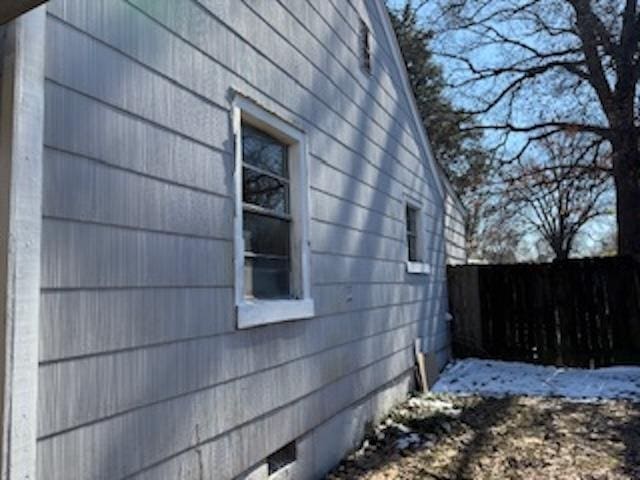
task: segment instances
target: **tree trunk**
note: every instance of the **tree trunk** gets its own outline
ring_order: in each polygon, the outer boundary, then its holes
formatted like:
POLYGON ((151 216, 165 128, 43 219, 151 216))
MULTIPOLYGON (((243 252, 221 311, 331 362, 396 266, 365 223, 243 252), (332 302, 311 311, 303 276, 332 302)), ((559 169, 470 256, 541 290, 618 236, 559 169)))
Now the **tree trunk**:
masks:
POLYGON ((618 234, 618 252, 623 255, 640 254, 640 170, 639 139, 632 122, 630 128, 618 130, 621 132, 613 143, 613 166, 616 189, 618 234))
POLYGON ((569 259, 568 258, 570 250, 570 246, 567 246, 567 242, 561 229, 561 231, 557 232, 552 236, 546 238, 546 240, 553 253, 553 260, 556 261, 569 259))

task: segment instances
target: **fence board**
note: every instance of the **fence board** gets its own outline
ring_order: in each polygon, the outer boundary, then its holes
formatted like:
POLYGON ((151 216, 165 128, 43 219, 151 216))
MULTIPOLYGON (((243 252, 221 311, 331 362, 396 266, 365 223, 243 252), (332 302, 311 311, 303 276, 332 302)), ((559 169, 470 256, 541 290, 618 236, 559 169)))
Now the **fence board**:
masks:
POLYGON ((457 357, 477 357, 581 367, 596 367, 624 364, 640 364, 640 258, 620 256, 609 258, 570 260, 542 264, 494 265, 466 265, 449 267, 448 272, 451 310, 454 316, 453 347, 457 357))

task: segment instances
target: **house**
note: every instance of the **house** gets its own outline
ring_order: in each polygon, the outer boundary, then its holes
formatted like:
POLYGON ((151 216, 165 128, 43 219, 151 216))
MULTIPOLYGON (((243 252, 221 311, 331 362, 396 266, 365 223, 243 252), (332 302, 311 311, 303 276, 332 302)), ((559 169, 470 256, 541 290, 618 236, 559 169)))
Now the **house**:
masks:
POLYGON ((446 260, 446 264, 451 266, 462 265, 468 263, 467 226, 468 211, 454 190, 450 182, 449 183, 443 173, 444 180, 443 181, 445 193, 444 196, 444 227, 446 260))
POLYGON ((448 359, 444 216, 448 187, 434 162, 411 95, 399 50, 382 0, 52 0, 3 2, 0 116, 0 242, 4 348, 2 479, 19 480, 319 478, 362 438, 364 427, 406 396, 412 384, 415 344, 444 364, 448 359))

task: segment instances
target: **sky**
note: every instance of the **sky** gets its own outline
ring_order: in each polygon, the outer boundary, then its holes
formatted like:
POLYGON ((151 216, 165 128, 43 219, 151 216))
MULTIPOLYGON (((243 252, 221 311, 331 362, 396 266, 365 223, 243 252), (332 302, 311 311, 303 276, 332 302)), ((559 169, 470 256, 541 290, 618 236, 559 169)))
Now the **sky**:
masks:
MULTIPOLYGON (((531 90, 519 100, 512 119, 515 124, 526 125, 534 123, 539 116, 545 115, 562 119, 570 117, 572 112, 582 108, 588 108, 591 116, 604 122, 597 100, 591 98, 591 92, 586 90, 577 95, 568 95, 561 87, 558 91, 548 92, 549 85, 558 85, 558 82, 550 82, 546 78, 534 87, 540 91, 531 90), (596 110, 589 106, 596 104, 596 110)), ((584 229, 579 243, 581 247, 578 255, 592 255, 599 250, 602 240, 608 237, 615 228, 615 216, 611 215, 593 220, 584 229)), ((448 36, 446 45, 439 44, 437 40, 433 45, 436 60, 443 68, 444 75, 448 82, 455 83, 462 78, 458 72, 460 64, 437 55, 438 50, 443 49, 456 53, 457 44, 470 44, 479 39, 474 37, 473 41, 464 36, 448 36)), ((448 90, 447 94, 454 104, 460 107, 469 108, 472 101, 467 96, 489 97, 500 89, 500 84, 487 82, 480 87, 476 85, 454 90, 448 90)), ((478 48, 471 59, 478 65, 498 65, 515 53, 506 51, 503 47, 490 47, 478 48)), ((538 48, 544 49, 546 40, 525 34, 530 28, 516 21, 501 26, 507 29, 507 33, 538 48)), ((524 235, 521 259, 526 260, 526 251, 535 256, 535 241, 532 235, 524 235)), ((508 151, 518 151, 523 142, 529 137, 525 135, 513 135, 506 145, 508 151)), ((438 14, 433 7, 426 6, 420 13, 424 23, 429 26, 430 16, 438 14)), ((480 122, 487 124, 496 123, 500 113, 505 111, 498 107, 494 117, 490 114, 479 117, 480 122)), ((486 138, 487 145, 493 145, 502 137, 498 134, 487 133, 486 138)), ((388 0, 388 4, 393 8, 399 8, 405 5, 406 0, 388 0)), ((611 197, 613 213, 615 208, 613 204, 615 196, 612 188, 611 197)))

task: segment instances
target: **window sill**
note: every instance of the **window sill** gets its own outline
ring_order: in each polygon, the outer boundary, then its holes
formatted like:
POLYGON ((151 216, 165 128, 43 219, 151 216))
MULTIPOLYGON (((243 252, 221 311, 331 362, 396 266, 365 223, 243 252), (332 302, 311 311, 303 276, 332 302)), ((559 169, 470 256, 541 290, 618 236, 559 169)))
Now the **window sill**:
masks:
POLYGON ((313 317, 315 313, 315 307, 313 299, 305 299, 301 300, 248 300, 237 306, 237 323, 239 329, 244 329, 287 321, 304 319, 313 317))
POLYGON ((427 263, 407 261, 407 272, 411 274, 419 274, 426 275, 431 273, 431 266, 427 263))

